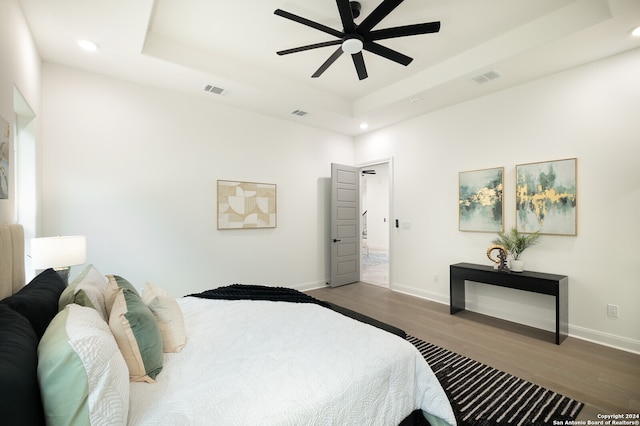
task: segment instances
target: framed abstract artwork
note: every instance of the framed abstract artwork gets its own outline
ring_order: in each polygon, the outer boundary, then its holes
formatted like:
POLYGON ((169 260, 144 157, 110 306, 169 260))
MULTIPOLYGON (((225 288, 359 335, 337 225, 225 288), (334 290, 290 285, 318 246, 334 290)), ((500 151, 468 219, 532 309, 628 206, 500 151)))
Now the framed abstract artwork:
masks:
POLYGON ((539 230, 541 234, 567 235, 577 235, 577 158, 566 159, 551 161, 516 165, 516 226, 519 232, 534 232, 539 230))
POLYGON ((503 230, 503 201, 504 167, 496 168, 459 172, 459 231, 497 232, 503 230))
POLYGON ((236 229, 276 228, 276 184, 234 181, 217 180, 217 226, 219 230, 236 229))

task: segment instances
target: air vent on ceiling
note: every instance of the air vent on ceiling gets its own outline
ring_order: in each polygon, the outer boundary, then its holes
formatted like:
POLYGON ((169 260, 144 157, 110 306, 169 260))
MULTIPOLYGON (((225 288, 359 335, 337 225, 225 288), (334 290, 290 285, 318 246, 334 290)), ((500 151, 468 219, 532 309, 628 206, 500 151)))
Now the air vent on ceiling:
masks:
POLYGON ((211 85, 207 85, 204 87, 204 91, 219 95, 223 95, 223 96, 227 94, 227 92, 225 89, 215 86, 211 85))
POLYGON ((301 110, 295 110, 290 114, 296 115, 302 117, 308 114, 308 112, 301 110))
POLYGON ((502 74, 496 70, 491 70, 471 78, 473 79, 472 80, 479 84, 483 84, 490 81, 498 78, 502 76, 502 74))

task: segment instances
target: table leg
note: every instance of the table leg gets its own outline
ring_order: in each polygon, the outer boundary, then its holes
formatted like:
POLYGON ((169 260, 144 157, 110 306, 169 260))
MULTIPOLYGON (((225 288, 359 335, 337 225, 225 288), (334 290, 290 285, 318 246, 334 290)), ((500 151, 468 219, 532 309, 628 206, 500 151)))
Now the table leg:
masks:
POLYGON ((465 280, 454 277, 455 276, 450 275, 450 314, 454 314, 460 311, 465 310, 465 280))
POLYGON ((558 294, 556 297, 556 343, 558 345, 564 341, 568 335, 568 276, 558 282, 558 294))

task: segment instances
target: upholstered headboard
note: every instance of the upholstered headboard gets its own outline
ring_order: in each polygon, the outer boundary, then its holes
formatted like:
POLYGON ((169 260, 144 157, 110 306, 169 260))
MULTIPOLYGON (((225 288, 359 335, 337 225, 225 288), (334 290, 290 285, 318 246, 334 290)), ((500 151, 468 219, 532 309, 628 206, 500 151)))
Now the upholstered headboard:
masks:
POLYGON ((25 285, 24 244, 24 231, 22 225, 18 224, 11 224, 7 225, 0 225, 0 300, 5 298, 15 293, 25 285))

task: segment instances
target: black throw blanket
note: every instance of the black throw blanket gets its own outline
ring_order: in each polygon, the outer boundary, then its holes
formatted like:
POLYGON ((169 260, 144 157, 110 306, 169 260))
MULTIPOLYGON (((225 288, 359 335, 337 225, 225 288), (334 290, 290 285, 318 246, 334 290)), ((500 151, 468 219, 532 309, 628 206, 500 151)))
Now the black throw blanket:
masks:
POLYGON ((201 293, 188 295, 190 296, 211 299, 236 300, 249 300, 278 301, 300 303, 314 303, 329 308, 329 304, 314 298, 299 291, 294 289, 282 287, 273 287, 257 285, 235 284, 205 291, 201 293))
POLYGON ((400 329, 361 314, 331 303, 319 300, 313 297, 294 289, 282 287, 274 287, 258 285, 235 284, 205 291, 201 293, 187 295, 187 297, 196 297, 210 299, 235 300, 249 300, 274 301, 317 304, 354 319, 368 324, 405 338, 406 333, 400 329))

